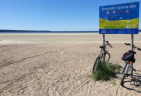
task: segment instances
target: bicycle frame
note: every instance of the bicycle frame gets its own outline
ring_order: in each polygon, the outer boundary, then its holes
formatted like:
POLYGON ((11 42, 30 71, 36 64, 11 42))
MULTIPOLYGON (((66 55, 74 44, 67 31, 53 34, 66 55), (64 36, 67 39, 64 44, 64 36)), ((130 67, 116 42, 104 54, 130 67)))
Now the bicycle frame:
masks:
MULTIPOLYGON (((127 74, 129 67, 130 66, 132 66, 130 64, 132 63, 128 61, 126 61, 125 66, 123 70, 125 70, 123 74, 127 74)), ((132 71, 132 70, 131 69, 131 71, 132 71)))
MULTIPOLYGON (((101 60, 103 57, 104 52, 102 48, 101 47, 101 51, 98 56, 101 60)), ((105 49, 105 54, 108 53, 107 49, 106 51, 105 49)))

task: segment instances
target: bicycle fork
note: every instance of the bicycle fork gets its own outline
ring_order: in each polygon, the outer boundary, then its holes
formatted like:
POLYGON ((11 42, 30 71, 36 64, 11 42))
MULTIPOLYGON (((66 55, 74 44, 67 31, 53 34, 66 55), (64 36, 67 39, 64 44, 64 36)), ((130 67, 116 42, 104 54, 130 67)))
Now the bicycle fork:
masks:
POLYGON ((125 70, 123 74, 125 74, 128 78, 128 75, 127 75, 130 64, 130 62, 126 62, 126 66, 125 64, 126 67, 125 70))

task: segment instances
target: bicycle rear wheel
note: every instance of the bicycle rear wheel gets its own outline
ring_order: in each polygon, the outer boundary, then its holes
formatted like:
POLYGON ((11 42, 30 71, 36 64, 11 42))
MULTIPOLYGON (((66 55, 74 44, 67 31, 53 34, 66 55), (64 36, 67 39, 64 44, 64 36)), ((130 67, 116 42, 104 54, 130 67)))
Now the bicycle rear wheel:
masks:
POLYGON ((94 63, 92 72, 94 73, 96 71, 96 67, 98 62, 102 62, 101 61, 99 57, 97 58, 96 59, 94 63))

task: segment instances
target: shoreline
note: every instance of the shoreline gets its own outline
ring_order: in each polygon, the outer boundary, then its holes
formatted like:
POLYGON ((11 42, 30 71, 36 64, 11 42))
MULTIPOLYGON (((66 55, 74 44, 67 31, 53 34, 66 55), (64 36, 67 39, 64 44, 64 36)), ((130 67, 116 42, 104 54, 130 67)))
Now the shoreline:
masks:
POLYGON ((92 34, 95 35, 99 35, 99 33, 0 33, 0 35, 88 35, 92 34))
MULTIPOLYGON (((103 34, 95 33, 0 33, 0 35, 85 35, 96 34, 94 35, 98 34, 96 35, 101 35, 103 34)), ((132 35, 130 34, 104 34, 107 35, 132 35)), ((137 33, 139 34, 133 34, 136 35, 141 34, 141 32, 137 33)))
MULTIPOLYGON (((0 44, 8 44, 13 43, 11 44, 23 43, 21 44, 26 43, 103 43, 103 35, 98 33, 0 33, 0 40, 1 38, 0 44)), ((126 42, 130 43, 131 41, 131 34, 105 34, 105 40, 110 42, 111 43, 128 43, 126 42)), ((134 42, 141 42, 141 33, 137 34, 135 34, 134 37, 134 42)))

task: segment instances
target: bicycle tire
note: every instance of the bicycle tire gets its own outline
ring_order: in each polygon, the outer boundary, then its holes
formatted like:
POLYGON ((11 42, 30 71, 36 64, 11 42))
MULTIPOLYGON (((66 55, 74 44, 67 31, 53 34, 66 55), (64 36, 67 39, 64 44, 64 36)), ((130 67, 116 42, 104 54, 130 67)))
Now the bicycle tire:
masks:
POLYGON ((125 74, 123 74, 123 76, 121 80, 120 85, 123 85, 124 77, 125 79, 125 74))
POLYGON ((99 57, 97 58, 96 59, 94 63, 92 72, 94 73, 96 69, 97 62, 100 61, 101 62, 100 58, 99 57))
POLYGON ((123 73, 123 76, 121 80, 120 85, 123 85, 123 83, 125 76, 127 76, 129 66, 126 62, 126 66, 124 72, 126 73, 123 73))
MULTIPOLYGON (((110 54, 108 53, 106 53, 105 56, 105 62, 108 62, 110 58, 110 54), (106 55, 108 59, 106 61, 106 55)), ((103 61, 103 58, 102 59, 103 61)))

